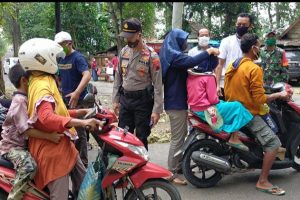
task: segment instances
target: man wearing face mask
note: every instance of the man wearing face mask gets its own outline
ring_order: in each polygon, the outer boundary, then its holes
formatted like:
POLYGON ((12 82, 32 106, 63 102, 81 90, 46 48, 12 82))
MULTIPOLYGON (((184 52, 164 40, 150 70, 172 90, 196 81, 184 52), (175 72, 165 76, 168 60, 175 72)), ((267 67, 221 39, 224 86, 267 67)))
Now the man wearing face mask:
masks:
POLYGON ((189 49, 188 55, 190 56, 194 56, 204 51, 210 47, 209 45, 210 35, 209 30, 205 28, 203 28, 199 30, 198 35, 198 45, 190 50, 189 49))
POLYGON ((238 16, 236 24, 236 34, 228 36, 222 40, 219 49, 220 53, 218 57, 219 57, 219 63, 216 69, 215 70, 217 82, 217 90, 218 94, 220 97, 220 99, 224 100, 224 76, 229 63, 238 58, 242 57, 242 52, 240 48, 240 40, 242 36, 252 29, 253 26, 252 17, 250 14, 246 13, 240 13, 238 16))
POLYGON ((271 31, 265 34, 265 46, 262 48, 260 56, 261 58, 261 65, 264 70, 264 81, 265 85, 270 86, 278 82, 288 82, 288 69, 287 71, 288 63, 288 59, 286 58, 285 51, 282 49, 276 46, 276 33, 275 31, 271 31))
POLYGON ((142 39, 142 30, 140 21, 134 18, 132 18, 125 21, 122 26, 122 31, 119 36, 125 38, 127 44, 121 51, 119 55, 119 62, 118 67, 115 73, 115 77, 112 97, 114 113, 119 114, 119 126, 122 128, 129 127, 129 132, 133 133, 135 128, 136 135, 144 144, 147 150, 148 148, 148 144, 147 139, 151 132, 151 128, 157 123, 163 110, 162 76, 162 73, 160 65, 160 60, 156 52, 150 47, 145 44, 142 39))
MULTIPOLYGON (((55 41, 62 46, 66 55, 65 58, 59 58, 57 62, 58 63, 59 71, 61 82, 61 86, 63 99, 69 109, 83 108, 81 103, 84 97, 87 93, 86 87, 89 82, 91 78, 91 74, 89 70, 87 61, 83 55, 79 52, 73 49, 73 44, 71 36, 68 32, 61 31, 55 35, 55 41)), ((86 168, 88 164, 87 141, 87 134, 84 128, 76 128, 79 138, 75 143, 76 147, 80 153, 80 157, 86 168)))
POLYGON ((254 117, 246 126, 262 145, 264 152, 264 158, 261 173, 259 179, 256 184, 256 189, 273 195, 281 195, 286 194, 284 190, 271 184, 268 179, 269 173, 278 150, 281 145, 279 138, 265 122, 262 118, 260 114, 263 104, 278 99, 287 100, 291 98, 293 91, 289 92, 284 91, 267 95, 265 93, 263 79, 263 72, 262 68, 255 64, 253 61, 258 59, 261 44, 257 36, 253 34, 245 34, 241 39, 241 49, 244 55, 233 62, 229 64, 228 68, 225 75, 225 95, 226 101, 239 101, 251 112, 254 117))

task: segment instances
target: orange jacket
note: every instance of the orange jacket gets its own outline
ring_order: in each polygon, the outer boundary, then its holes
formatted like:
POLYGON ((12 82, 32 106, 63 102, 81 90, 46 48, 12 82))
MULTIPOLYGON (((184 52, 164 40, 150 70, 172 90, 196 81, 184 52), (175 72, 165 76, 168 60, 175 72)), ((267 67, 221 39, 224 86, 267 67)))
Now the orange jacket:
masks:
POLYGON ((225 74, 225 86, 224 84, 225 99, 228 101, 238 101, 242 103, 253 115, 257 115, 259 113, 260 107, 262 104, 266 103, 267 99, 263 85, 263 70, 250 59, 245 57, 234 67, 233 61, 230 63, 227 70, 225 74))

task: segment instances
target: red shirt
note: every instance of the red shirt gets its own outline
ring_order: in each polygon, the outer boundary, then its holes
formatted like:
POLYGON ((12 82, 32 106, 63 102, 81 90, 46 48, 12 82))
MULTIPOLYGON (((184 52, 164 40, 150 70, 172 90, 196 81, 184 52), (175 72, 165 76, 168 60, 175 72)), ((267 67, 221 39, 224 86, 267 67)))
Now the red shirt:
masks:
POLYGON ((113 65, 113 69, 116 70, 118 66, 118 61, 119 63, 118 58, 116 55, 115 57, 113 57, 111 61, 113 65))

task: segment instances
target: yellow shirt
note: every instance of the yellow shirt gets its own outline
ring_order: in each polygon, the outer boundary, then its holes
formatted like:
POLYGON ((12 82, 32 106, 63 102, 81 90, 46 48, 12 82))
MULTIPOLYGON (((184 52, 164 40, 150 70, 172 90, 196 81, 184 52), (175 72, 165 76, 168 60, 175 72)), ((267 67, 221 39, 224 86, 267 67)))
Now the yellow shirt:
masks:
POLYGON ((225 74, 225 83, 224 87, 225 97, 226 101, 238 101, 242 103, 253 115, 258 115, 260 111, 262 105, 267 102, 267 96, 265 95, 265 91, 263 85, 263 70, 250 59, 244 57, 240 62, 239 66, 236 68, 233 67, 233 62, 230 63, 227 70, 225 74))

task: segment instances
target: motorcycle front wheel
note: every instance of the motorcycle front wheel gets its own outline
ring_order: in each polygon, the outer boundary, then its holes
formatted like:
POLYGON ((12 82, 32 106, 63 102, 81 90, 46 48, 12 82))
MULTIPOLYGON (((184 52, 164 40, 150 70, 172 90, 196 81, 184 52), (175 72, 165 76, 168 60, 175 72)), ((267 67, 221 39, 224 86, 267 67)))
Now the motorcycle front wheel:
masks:
MULTIPOLYGON (((153 179, 145 182, 139 189, 143 194, 145 200, 181 200, 181 197, 179 192, 175 186, 171 183, 168 181, 164 179, 153 179)), ((135 200, 139 199, 135 191, 131 189, 126 193, 125 200, 135 200)))

